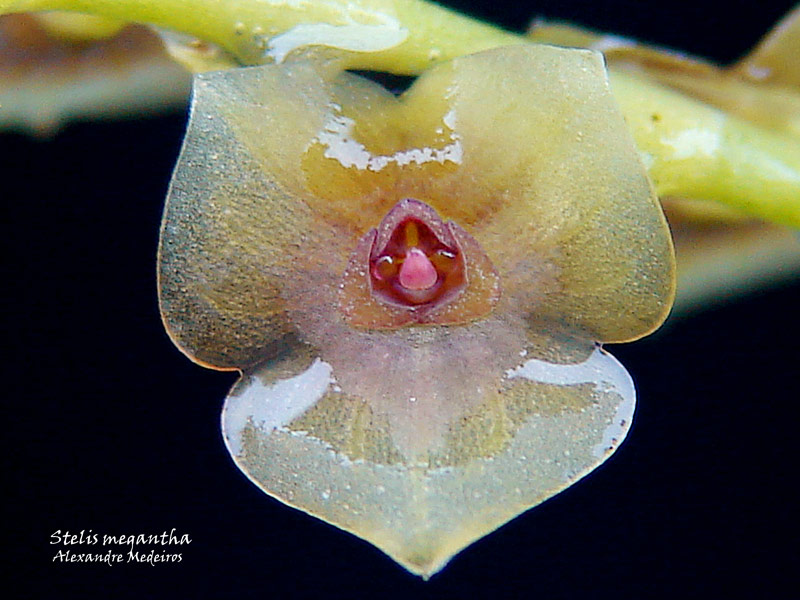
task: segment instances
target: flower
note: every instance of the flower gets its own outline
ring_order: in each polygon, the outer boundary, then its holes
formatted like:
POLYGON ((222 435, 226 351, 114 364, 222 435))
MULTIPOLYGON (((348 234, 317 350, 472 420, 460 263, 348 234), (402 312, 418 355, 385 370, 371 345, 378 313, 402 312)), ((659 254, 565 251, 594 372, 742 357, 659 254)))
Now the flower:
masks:
POLYGON ((626 371, 596 342, 624 341, 647 335, 665 319, 674 293, 674 258, 665 221, 609 89, 601 56, 593 52, 532 46, 503 48, 460 58, 430 69, 401 97, 331 64, 304 61, 201 75, 196 81, 191 120, 167 202, 160 247, 160 298, 164 322, 174 342, 194 361, 214 368, 243 370, 223 410, 223 430, 233 458, 251 480, 274 497, 368 539, 412 571, 427 576, 441 568, 460 549, 577 480, 606 459, 623 438, 633 414, 634 390, 626 371))

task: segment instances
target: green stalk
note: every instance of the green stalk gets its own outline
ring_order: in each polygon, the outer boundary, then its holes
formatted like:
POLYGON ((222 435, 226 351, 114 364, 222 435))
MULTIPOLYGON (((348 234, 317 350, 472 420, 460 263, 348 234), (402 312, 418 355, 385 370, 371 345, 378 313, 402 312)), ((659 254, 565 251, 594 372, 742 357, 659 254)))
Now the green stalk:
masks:
MULTIPOLYGON (((530 43, 527 39, 421 0, 0 0, 0 13, 51 10, 77 11, 127 21, 146 23, 180 31, 219 45, 238 58, 242 64, 257 64, 282 59, 293 50, 325 45, 342 57, 347 68, 378 70, 401 74, 418 74, 435 62, 503 45, 530 43)), ((611 72, 612 87, 660 195, 716 200, 768 221, 800 227, 800 141, 741 120, 636 75, 611 72)))

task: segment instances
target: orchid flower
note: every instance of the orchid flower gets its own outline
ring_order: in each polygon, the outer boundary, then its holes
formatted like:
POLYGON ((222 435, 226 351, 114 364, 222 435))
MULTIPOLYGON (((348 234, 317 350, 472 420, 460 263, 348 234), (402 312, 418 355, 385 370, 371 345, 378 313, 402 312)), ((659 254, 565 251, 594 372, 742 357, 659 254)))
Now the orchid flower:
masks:
POLYGON ((632 420, 635 393, 629 375, 599 344, 637 339, 664 321, 674 296, 674 260, 669 231, 650 183, 610 93, 601 54, 533 45, 502 48, 462 57, 429 69, 400 97, 331 63, 303 61, 203 74, 196 79, 190 123, 167 202, 160 248, 160 295, 163 319, 174 342, 194 361, 213 368, 243 371, 225 403, 222 421, 227 447, 244 473, 269 495, 369 540, 413 572, 429 577, 465 546, 576 481, 605 460, 621 442, 632 420))

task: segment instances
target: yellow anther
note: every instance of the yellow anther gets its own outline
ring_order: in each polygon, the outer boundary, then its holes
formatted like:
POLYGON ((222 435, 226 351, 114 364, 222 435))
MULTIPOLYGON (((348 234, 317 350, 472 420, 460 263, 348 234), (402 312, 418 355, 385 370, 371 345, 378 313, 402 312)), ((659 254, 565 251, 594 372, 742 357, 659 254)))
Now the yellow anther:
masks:
POLYGON ((405 230, 406 246, 410 248, 418 246, 419 242, 419 233, 417 225, 414 221, 408 221, 405 226, 405 230))

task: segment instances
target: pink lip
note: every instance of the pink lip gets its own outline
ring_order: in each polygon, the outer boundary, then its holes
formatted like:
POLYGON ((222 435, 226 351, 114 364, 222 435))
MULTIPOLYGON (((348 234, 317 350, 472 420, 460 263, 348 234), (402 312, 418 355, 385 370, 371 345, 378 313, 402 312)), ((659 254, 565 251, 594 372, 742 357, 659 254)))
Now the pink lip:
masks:
POLYGON ((432 262, 423 251, 416 247, 411 247, 407 253, 404 261, 399 271, 398 278, 401 286, 407 290, 418 291, 426 291, 433 287, 436 283, 439 277, 438 273, 432 262))

